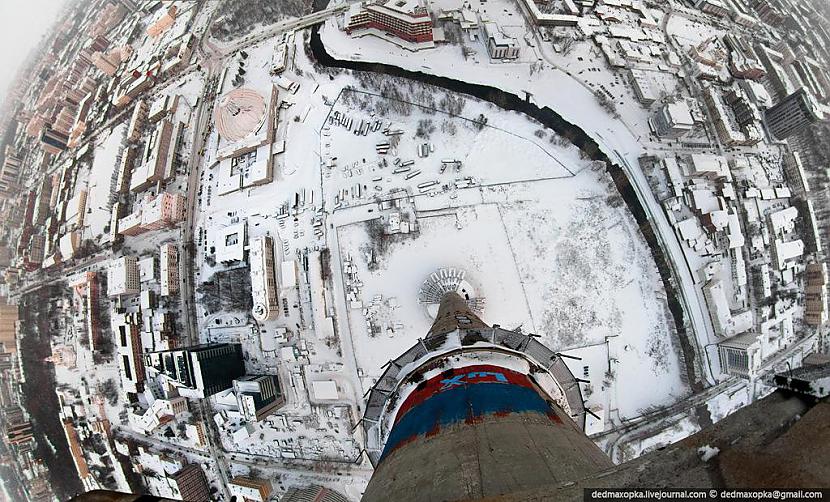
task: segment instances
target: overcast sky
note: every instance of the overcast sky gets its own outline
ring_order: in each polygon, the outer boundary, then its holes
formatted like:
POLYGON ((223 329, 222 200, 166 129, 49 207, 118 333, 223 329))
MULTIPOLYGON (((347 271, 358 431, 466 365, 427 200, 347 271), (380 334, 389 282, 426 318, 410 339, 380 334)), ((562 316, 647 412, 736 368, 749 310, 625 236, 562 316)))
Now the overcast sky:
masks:
POLYGON ((35 46, 54 23, 58 13, 65 0, 0 0, 0 103, 4 100, 9 86, 15 74, 31 49, 35 46))

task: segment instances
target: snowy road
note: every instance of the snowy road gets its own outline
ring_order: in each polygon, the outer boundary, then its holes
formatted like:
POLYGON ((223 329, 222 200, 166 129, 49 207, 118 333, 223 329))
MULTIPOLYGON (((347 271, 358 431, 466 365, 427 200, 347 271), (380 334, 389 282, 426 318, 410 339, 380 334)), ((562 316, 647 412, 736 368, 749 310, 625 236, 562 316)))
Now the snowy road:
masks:
MULTIPOLYGON (((705 347, 714 336, 713 328, 701 290, 695 286, 691 271, 687 265, 685 255, 671 225, 651 189, 644 173, 639 167, 632 166, 627 159, 614 149, 614 154, 620 162, 629 180, 636 191, 651 224, 655 226, 655 233, 672 269, 672 274, 679 283, 678 292, 697 345, 696 350, 696 358, 705 358, 705 347)), ((705 366, 707 370, 701 376, 707 379, 709 385, 715 385, 715 378, 707 361, 697 360, 697 369, 705 366)), ((599 139, 605 140, 598 134, 599 139)))
POLYGON ((312 13, 302 17, 290 19, 273 24, 232 43, 224 46, 218 44, 214 42, 211 43, 221 50, 222 56, 228 56, 239 50, 255 44, 281 33, 286 33, 306 28, 324 21, 330 17, 345 11, 348 7, 348 4, 342 4, 327 9, 312 13))

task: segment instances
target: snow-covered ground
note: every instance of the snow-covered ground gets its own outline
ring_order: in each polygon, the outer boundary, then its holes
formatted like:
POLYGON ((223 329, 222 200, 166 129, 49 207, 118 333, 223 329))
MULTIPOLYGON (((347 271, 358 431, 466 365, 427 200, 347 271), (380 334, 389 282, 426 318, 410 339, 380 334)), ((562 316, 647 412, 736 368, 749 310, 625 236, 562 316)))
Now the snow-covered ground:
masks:
MULTIPOLYGON (((216 161, 227 140, 208 128, 195 218, 196 286, 233 265, 218 263, 210 256, 228 226, 246 222, 248 239, 273 236, 280 307, 279 318, 256 324, 244 308, 212 313, 198 307, 199 342, 241 342, 248 374, 278 374, 287 401, 280 410, 257 424, 245 423, 229 390, 210 398, 232 474, 257 474, 259 467, 274 481, 276 493, 300 484, 321 483, 359 499, 369 474, 367 463, 351 465, 363 446, 362 428, 356 426, 365 394, 387 363, 422 338, 433 321, 426 306, 418 304, 419 288, 430 274, 445 267, 465 272, 465 293, 476 299, 484 322, 536 334, 549 348, 567 355, 566 363, 579 380, 586 405, 599 419, 589 418, 590 432, 618 461, 636 457, 689 436, 710 420, 716 423, 764 391, 730 379, 664 411, 690 394, 679 359, 677 335, 651 252, 603 165, 587 160, 574 145, 532 120, 481 101, 404 79, 314 67, 303 51, 308 32, 301 31, 250 45, 226 59, 217 97, 241 86, 268 96, 277 85, 275 142, 256 150, 273 161, 273 182, 219 195, 229 162, 216 161), (275 49, 286 42, 290 61, 282 76, 300 85, 297 91, 270 73, 275 49), (314 383, 333 383, 337 398, 315 396, 314 383), (282 265, 296 267, 297 284, 283 284, 282 265), (342 466, 342 472, 313 472, 320 460, 342 466), (610 430, 620 424, 633 425, 625 433, 610 430)), ((669 16, 656 7, 650 9, 654 39, 640 43, 647 58, 631 68, 649 72, 660 98, 651 106, 641 104, 631 89, 629 72, 610 67, 597 42, 584 33, 567 43, 559 36, 574 29, 532 29, 514 0, 470 0, 463 3, 518 42, 522 54, 515 60, 491 60, 476 33, 422 52, 408 51, 372 36, 352 38, 339 29, 340 18, 330 18, 320 32, 326 48, 335 58, 389 64, 410 70, 493 86, 552 110, 587 133, 613 162, 623 166, 675 270, 692 336, 697 336, 717 374, 716 342, 695 273, 712 260, 678 241, 650 185, 669 191, 661 173, 642 173, 638 162, 643 154, 689 152, 698 147, 665 145, 651 133, 648 121, 665 96, 686 94, 679 63, 662 61, 725 33, 681 8, 669 16)), ((56 367, 57 382, 68 384, 82 414, 122 424, 127 405, 122 394, 103 400, 103 386, 120 379, 118 365, 86 347, 83 320, 77 314, 54 340, 68 360, 56 367)), ((79 162, 73 189, 89 191, 82 237, 99 241, 109 220, 110 187, 127 126, 124 122, 98 136, 91 163, 79 162)), ((150 104, 166 96, 182 96, 174 120, 184 123, 179 167, 187 165, 197 131, 191 129, 206 80, 201 69, 160 83, 146 98, 150 104)), ((138 22, 129 69, 146 67, 186 29, 197 7, 187 5, 169 30, 154 40, 142 33, 165 9, 138 22)), ((176 448, 185 457, 202 463, 216 487, 220 466, 207 458, 207 446, 191 448, 164 428, 145 437, 155 448, 176 448)), ((170 229, 126 238, 123 255, 155 255, 161 243, 177 241, 182 229, 170 229)), ((779 157, 752 159, 738 180, 762 186, 783 182, 779 157)), ((205 44, 212 54, 198 63, 213 69, 220 52, 283 30, 284 25, 258 26, 246 38, 225 44, 205 44)), ((185 192, 186 175, 181 168, 162 190, 185 192)), ((213 14, 211 5, 197 16, 191 31, 201 32, 213 14)), ((427 0, 430 11, 459 7, 460 0, 427 0)), ((638 23, 631 11, 619 7, 617 24, 638 23)), ((789 308, 779 323, 801 317, 801 306, 789 308)), ((623 47, 611 41, 609 58, 620 57, 623 47)), ((115 472, 118 489, 128 489, 123 471, 115 472)), ((757 203, 761 213, 785 203, 757 203)), ((101 463, 109 452, 90 455, 92 463, 101 463)), ((136 298, 130 298, 126 310, 137 313, 136 298)), ((718 258, 723 269, 732 266, 727 258, 718 258)))
MULTIPOLYGON (((586 354, 586 363, 575 362, 574 373, 591 381, 588 404, 606 413, 606 423, 639 415, 641 410, 670 403, 686 394, 670 333, 673 328, 665 307, 664 292, 649 251, 632 218, 602 166, 584 159, 573 145, 520 114, 501 110, 488 103, 403 81, 388 81, 400 92, 393 99, 380 98, 384 76, 371 83, 348 72, 332 72, 330 79, 313 71, 302 50, 302 33, 296 34, 294 62, 284 76, 301 84, 296 95, 280 89, 281 108, 276 137, 287 142, 286 152, 275 156, 274 182, 225 195, 217 195, 218 164, 209 161, 202 177, 202 193, 197 218, 198 284, 223 266, 205 259, 223 227, 247 218, 249 239, 268 234, 276 238, 278 263, 330 243, 335 275, 349 259, 363 284, 359 299, 366 309, 379 294, 383 332, 370 336, 362 308, 348 309, 338 275, 333 293, 342 348, 353 347, 355 365, 347 352, 340 359, 324 342, 319 325, 312 329, 289 293, 289 315, 261 327, 266 338, 276 329, 288 329, 288 339, 279 346, 305 344, 312 363, 343 362, 346 366, 340 385, 355 387, 343 393, 358 398, 379 374, 381 365, 400 354, 428 330, 431 320, 417 299, 422 281, 439 267, 463 268, 477 296, 485 298, 484 321, 539 334, 552 349, 586 354), (394 197, 417 222, 418 233, 393 237, 371 271, 364 254, 372 245, 367 222, 380 215, 375 199, 394 197), (305 204, 288 218, 276 218, 296 194, 305 192, 305 204), (311 221, 316 213, 325 218, 324 240, 312 234, 311 221), (617 391, 613 381, 634 380, 639 391, 617 391), (421 194, 417 185, 436 180, 435 194, 421 194), (373 128, 364 135, 354 133, 361 121, 373 128), (460 167, 442 168, 442 160, 460 160, 460 167), (397 165, 411 160, 410 170, 394 174, 397 165), (378 143, 390 142, 389 152, 378 154, 378 143), (383 129, 402 132, 394 138, 383 133, 383 129), (349 384, 351 370, 363 377, 349 384), (593 358, 592 346, 604 349, 593 358), (609 364, 612 377, 604 385, 609 364)), ((247 48, 245 86, 267 96, 277 79, 267 73, 276 39, 247 48)), ((246 346, 261 362, 275 364, 285 378, 290 372, 285 362, 246 342, 246 346)), ((205 155, 212 159, 219 143, 214 130, 205 155)), ((219 95, 232 88, 228 74, 219 95)), ((289 395, 302 400, 305 393, 292 390, 289 395)), ((229 62, 232 73, 238 61, 229 62)), ((202 318, 203 327, 213 318, 202 318)))
MULTIPOLYGON (((122 392, 118 392, 120 378, 118 366, 114 359, 95 357, 88 343, 88 331, 79 314, 82 310, 77 304, 66 313, 75 313, 74 319, 67 314, 67 328, 62 332, 56 332, 52 340, 55 375, 56 382, 64 390, 55 390, 63 400, 64 405, 74 407, 74 414, 86 417, 84 429, 91 427, 92 422, 98 420, 107 421, 111 424, 120 424, 119 415, 125 405, 122 392), (103 389, 110 386, 112 390, 108 398, 104 394, 103 389), (71 387, 72 391, 65 391, 71 387)), ((119 490, 126 491, 130 489, 120 465, 115 459, 106 439, 106 452, 102 455, 89 451, 84 453, 90 465, 103 464, 105 457, 110 456, 113 476, 119 490)), ((73 292, 71 296, 73 302, 83 302, 83 297, 73 292)), ((102 327, 106 336, 108 328, 102 327)))
MULTIPOLYGON (((337 124, 323 128, 324 158, 336 157, 336 166, 326 171, 324 186, 327 204, 340 186, 380 184, 375 194, 394 196, 401 188, 415 194, 411 211, 417 221, 418 233, 390 237, 382 255, 368 260, 367 249, 377 248, 366 221, 389 212, 367 213, 368 200, 347 200, 351 207, 336 210, 333 219, 337 228, 338 258, 356 267, 361 286, 360 304, 348 310, 349 327, 359 368, 368 376, 379 376, 383 364, 406 349, 428 330, 432 320, 416 299, 422 282, 438 268, 463 269, 476 297, 486 298, 484 321, 535 333, 553 350, 570 350, 580 356, 583 347, 602 346, 602 357, 583 364, 575 362, 574 372, 582 378, 584 366, 589 366, 590 394, 588 405, 608 412, 607 421, 635 417, 647 408, 671 403, 688 393, 681 379, 662 285, 649 250, 603 167, 580 159, 577 151, 554 137, 525 118, 472 101, 464 109, 481 110, 500 128, 467 128, 463 118, 434 118, 458 124, 453 135, 435 131, 428 140, 415 138, 420 111, 406 119, 393 115, 380 118, 403 132, 394 153, 376 154, 375 145, 386 138, 382 135, 356 136, 337 124), (436 179, 449 188, 461 174, 480 181, 481 187, 448 190, 431 197, 419 194, 415 183, 436 179), (436 158, 464 159, 461 173, 439 172, 437 160, 402 153, 423 142, 434 144, 436 158), (412 168, 432 175, 408 181, 390 172, 395 164, 382 165, 387 158, 415 160, 412 168), (369 332, 364 308, 383 309, 380 334, 369 332), (616 380, 638 383, 619 392, 612 382, 616 380)), ((343 109, 339 102, 333 109, 358 121, 360 111, 343 109)), ((353 108, 360 108, 360 100, 352 100, 353 108)))
POLYGON ((595 97, 603 86, 608 90, 616 77, 603 62, 594 63, 595 74, 603 75, 607 83, 587 82, 569 69, 561 69, 556 59, 539 46, 544 64, 535 66, 521 62, 513 64, 493 63, 487 59, 463 58, 458 48, 449 44, 412 53, 373 36, 353 38, 340 30, 338 24, 341 20, 331 18, 320 30, 320 36, 328 52, 336 58, 368 62, 382 62, 410 70, 493 86, 522 97, 529 94, 538 106, 548 106, 594 139, 610 159, 622 166, 635 189, 661 240, 669 261, 678 265, 675 269, 680 289, 688 307, 687 314, 691 323, 689 332, 701 339, 700 346, 708 342, 712 327, 701 293, 696 289, 692 271, 685 267, 683 252, 659 203, 651 192, 645 176, 638 166, 638 158, 649 150, 648 110, 644 109, 630 97, 630 91, 623 85, 616 95, 623 104, 618 106, 616 115, 608 112, 595 97))
POLYGON ((86 208, 84 238, 98 241, 104 232, 104 228, 110 223, 110 192, 114 172, 119 168, 117 160, 122 149, 127 125, 126 123, 122 123, 112 129, 94 150, 94 158, 85 185, 75 190, 86 190, 88 194, 86 208))

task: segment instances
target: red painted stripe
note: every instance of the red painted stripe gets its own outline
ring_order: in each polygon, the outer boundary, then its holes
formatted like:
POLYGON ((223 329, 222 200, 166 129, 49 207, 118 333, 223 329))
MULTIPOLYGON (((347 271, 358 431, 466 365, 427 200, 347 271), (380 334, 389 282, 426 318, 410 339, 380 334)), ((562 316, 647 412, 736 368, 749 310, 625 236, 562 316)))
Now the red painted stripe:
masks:
POLYGON ((452 388, 474 383, 509 383, 533 389, 536 388, 526 375, 506 368, 492 365, 474 365, 460 368, 453 368, 441 373, 418 385, 417 389, 410 394, 401 406, 395 418, 395 423, 411 409, 432 396, 452 388))

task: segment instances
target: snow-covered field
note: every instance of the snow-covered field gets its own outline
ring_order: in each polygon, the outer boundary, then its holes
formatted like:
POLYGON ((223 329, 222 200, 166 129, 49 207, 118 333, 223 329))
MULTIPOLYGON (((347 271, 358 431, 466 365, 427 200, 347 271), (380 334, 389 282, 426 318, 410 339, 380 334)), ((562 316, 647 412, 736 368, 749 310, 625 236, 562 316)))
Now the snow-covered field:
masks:
MULTIPOLYGON (((656 232, 660 236, 668 261, 685 265, 683 252, 659 203, 651 192, 646 177, 638 166, 638 157, 656 147, 649 139, 648 111, 632 98, 630 89, 618 82, 620 75, 610 70, 601 58, 594 56, 579 56, 594 62, 590 67, 567 66, 560 64, 564 58, 551 54, 551 49, 539 45, 535 48, 543 61, 541 65, 533 65, 522 62, 512 64, 492 63, 489 59, 463 58, 459 47, 449 44, 413 53, 371 36, 352 38, 338 28, 340 20, 330 19, 319 31, 327 52, 336 58, 367 62, 382 62, 409 70, 493 86, 522 97, 529 94, 533 103, 553 109, 566 120, 584 131, 612 161, 622 166, 637 193, 656 232), (596 93, 610 91, 617 104, 617 113, 611 113, 599 103, 596 93), (588 76, 579 73, 584 70, 588 76)), ((685 310, 690 322, 690 329, 702 347, 708 340, 713 328, 690 268, 680 266, 675 269, 678 286, 687 302, 685 310)), ((576 50, 586 50, 578 45, 576 50)))
MULTIPOLYGON (((349 326, 358 365, 367 376, 379 376, 383 364, 409 347, 428 330, 431 320, 424 307, 417 303, 418 290, 429 274, 440 268, 463 269, 476 297, 486 298, 484 321, 538 334, 551 349, 581 354, 581 348, 602 345, 602 356, 584 364, 574 362, 574 373, 591 381, 588 405, 608 411, 608 419, 631 418, 648 408, 673 402, 686 394, 670 333, 672 322, 665 307, 665 294, 647 245, 603 166, 580 159, 577 151, 545 133, 536 135, 531 121, 472 102, 467 108, 484 111, 500 128, 485 127, 482 131, 460 125, 452 136, 435 131, 428 140, 415 138, 419 113, 405 120, 393 114, 382 117, 403 132, 396 150, 385 155, 375 153, 375 144, 384 138, 356 136, 335 124, 323 134, 324 150, 337 157, 337 165, 323 182, 328 201, 340 186, 382 177, 383 195, 390 189, 406 189, 411 192, 419 233, 392 236, 370 268, 366 251, 376 247, 366 220, 377 216, 365 213, 368 201, 348 200, 352 207, 335 211, 339 259, 354 265, 361 285, 361 307, 348 309, 349 326), (430 197, 419 195, 415 183, 435 179, 450 188, 455 174, 438 174, 432 154, 424 159, 402 153, 425 141, 435 144, 435 157, 464 159, 461 174, 480 180, 482 187, 451 189, 430 197), (387 158, 415 159, 412 168, 433 174, 407 182, 381 162, 387 158), (381 333, 371 334, 363 311, 379 294, 386 308, 381 333), (617 393, 615 380, 637 383, 617 393)), ((359 117, 359 111, 345 109, 336 107, 344 115, 359 117)))
POLYGON ((433 272, 442 267, 451 267, 465 270, 476 296, 489 299, 483 320, 513 327, 529 324, 530 318, 521 283, 516 273, 507 233, 501 224, 498 207, 492 204, 487 204, 458 209, 458 215, 452 214, 419 218, 420 232, 411 238, 404 238, 390 245, 385 255, 380 258, 380 269, 370 273, 361 255, 360 249, 369 245, 365 224, 357 223, 338 228, 341 257, 352 256, 360 270, 359 275, 364 284, 363 302, 368 303, 377 294, 397 299, 399 305, 390 321, 404 324, 393 337, 383 334, 372 338, 368 332, 360 309, 349 310, 350 328, 359 365, 367 374, 379 376, 383 364, 401 354, 427 332, 432 322, 424 307, 417 303, 418 291, 424 280, 433 272))

